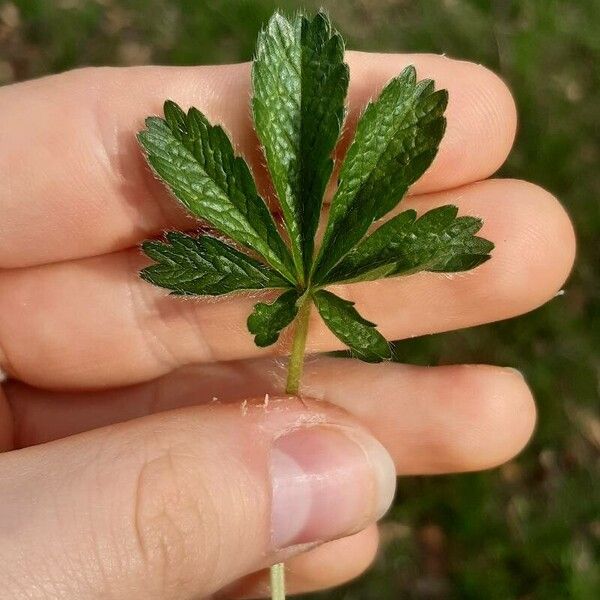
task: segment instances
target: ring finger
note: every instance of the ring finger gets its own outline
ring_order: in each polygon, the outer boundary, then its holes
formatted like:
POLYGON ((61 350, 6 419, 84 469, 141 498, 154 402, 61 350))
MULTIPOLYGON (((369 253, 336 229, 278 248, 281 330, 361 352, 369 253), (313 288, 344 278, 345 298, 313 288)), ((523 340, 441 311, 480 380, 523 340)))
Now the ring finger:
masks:
MULTIPOLYGON (((397 364, 371 365, 353 360, 322 357, 309 361, 305 371, 303 393, 306 397, 325 400, 342 408, 365 424, 389 451, 400 475, 469 471, 487 468, 503 463, 519 451, 529 439, 535 422, 535 410, 532 397, 523 378, 512 369, 478 365, 419 367, 397 364)), ((11 381, 4 387, 12 409, 13 438, 15 447, 25 447, 65 437, 73 434, 167 410, 201 404, 239 402, 241 398, 260 398, 279 393, 282 388, 282 369, 274 359, 255 360, 189 367, 154 381, 118 390, 82 393, 47 392, 11 381)))

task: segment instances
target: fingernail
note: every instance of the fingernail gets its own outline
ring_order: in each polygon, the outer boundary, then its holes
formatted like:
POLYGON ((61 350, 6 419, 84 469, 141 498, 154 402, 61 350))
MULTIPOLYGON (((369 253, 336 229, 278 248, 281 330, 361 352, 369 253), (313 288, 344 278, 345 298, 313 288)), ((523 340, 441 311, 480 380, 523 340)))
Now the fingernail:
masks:
POLYGON ((329 540, 358 531, 383 516, 392 503, 396 484, 395 466, 389 454, 377 440, 364 431, 338 426, 315 426, 298 429, 286 434, 275 441, 271 457, 272 495, 272 539, 275 549, 281 549, 295 545, 329 540))
POLYGON ((521 378, 525 378, 524 377, 523 373, 519 370, 513 367, 504 367, 506 371, 518 376, 521 378))

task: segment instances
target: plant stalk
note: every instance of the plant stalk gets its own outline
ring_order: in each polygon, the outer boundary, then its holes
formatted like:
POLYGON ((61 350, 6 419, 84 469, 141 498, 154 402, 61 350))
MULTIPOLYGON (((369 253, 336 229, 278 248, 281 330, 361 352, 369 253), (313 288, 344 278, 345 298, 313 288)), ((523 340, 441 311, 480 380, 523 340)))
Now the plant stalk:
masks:
MULTIPOLYGON (((312 302, 310 296, 306 295, 303 299, 298 312, 295 325, 295 329, 288 366, 285 394, 297 395, 299 392, 304 363, 305 351, 308 332, 311 307, 312 302)), ((285 600, 285 572, 283 562, 272 566, 270 570, 271 596, 271 600, 285 600)))
POLYGON ((285 600, 286 595, 285 590, 285 578, 284 563, 278 563, 270 567, 270 576, 271 598, 273 600, 285 600))
POLYGON ((311 308, 311 299, 308 295, 303 298, 296 319, 296 324, 288 366, 287 379, 285 393, 291 395, 298 395, 300 388, 300 384, 303 370, 306 344, 309 326, 309 320, 311 308))

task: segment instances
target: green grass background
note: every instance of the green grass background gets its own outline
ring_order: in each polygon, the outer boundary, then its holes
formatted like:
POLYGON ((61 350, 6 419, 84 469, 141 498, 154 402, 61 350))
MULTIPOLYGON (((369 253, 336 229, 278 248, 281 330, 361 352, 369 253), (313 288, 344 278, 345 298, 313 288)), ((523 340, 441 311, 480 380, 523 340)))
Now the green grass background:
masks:
POLYGON ((398 359, 421 364, 485 362, 516 367, 524 372, 536 393, 540 419, 534 439, 518 459, 499 469, 479 474, 401 479, 398 497, 384 530, 385 550, 369 574, 342 589, 323 594, 324 598, 373 600, 420 599, 600 599, 600 450, 600 351, 600 0, 354 0, 331 2, 146 0, 0 0, 0 83, 7 83, 83 65, 157 63, 190 64, 235 61, 251 57, 257 30, 276 6, 289 10, 325 5, 353 49, 437 52, 482 63, 500 73, 514 90, 521 119, 516 147, 500 174, 535 181, 560 197, 573 216, 579 239, 578 263, 563 295, 529 315, 497 324, 398 343, 398 359))

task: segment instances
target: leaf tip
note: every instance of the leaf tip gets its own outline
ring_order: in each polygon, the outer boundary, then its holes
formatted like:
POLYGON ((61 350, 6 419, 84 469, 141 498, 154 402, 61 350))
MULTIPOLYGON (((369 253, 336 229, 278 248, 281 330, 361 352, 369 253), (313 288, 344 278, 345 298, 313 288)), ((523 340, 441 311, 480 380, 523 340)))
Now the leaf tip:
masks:
POLYGON ((417 74, 416 67, 412 64, 407 66, 403 69, 397 79, 401 79, 404 83, 408 83, 414 85, 417 79, 417 74))

